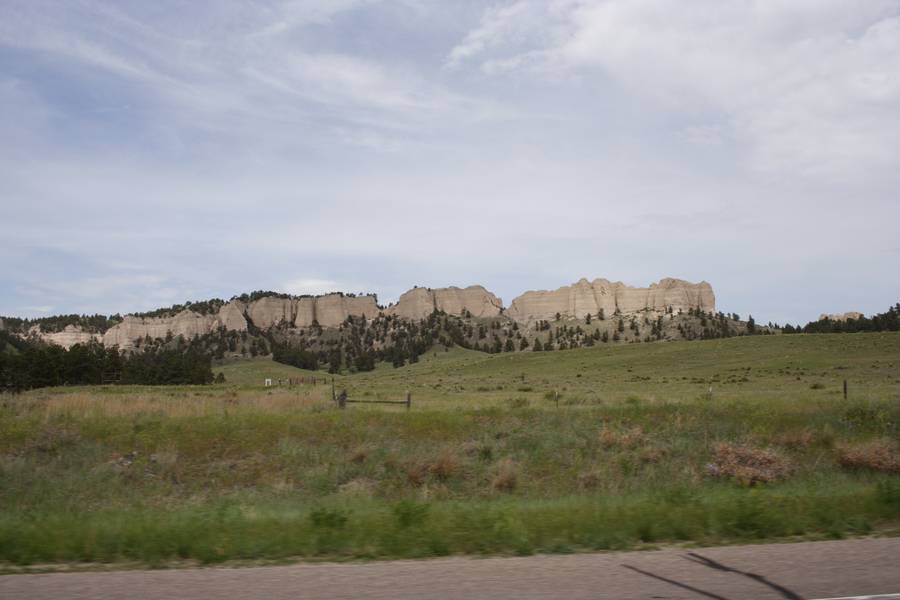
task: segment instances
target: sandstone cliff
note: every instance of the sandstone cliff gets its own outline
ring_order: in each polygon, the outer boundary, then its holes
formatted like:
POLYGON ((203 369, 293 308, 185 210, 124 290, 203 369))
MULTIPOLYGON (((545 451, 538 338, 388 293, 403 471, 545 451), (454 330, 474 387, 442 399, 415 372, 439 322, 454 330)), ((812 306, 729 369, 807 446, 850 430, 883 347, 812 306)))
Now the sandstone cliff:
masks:
POLYGON ((564 317, 584 318, 588 314, 597 315, 602 309, 608 317, 617 312, 632 313, 648 310, 662 313, 670 308, 675 311, 699 308, 706 312, 715 312, 715 298, 711 286, 705 282, 694 284, 678 279, 666 278, 646 288, 632 288, 620 282, 610 282, 604 279, 596 279, 592 282, 582 279, 572 285, 549 291, 529 291, 513 300, 506 314, 520 322, 554 319, 557 313, 564 317))
POLYGON ((370 295, 352 297, 338 293, 321 296, 296 298, 265 297, 250 303, 247 312, 248 319, 258 328, 267 329, 273 326, 285 323, 298 327, 309 327, 315 322, 324 327, 336 327, 343 323, 349 316, 364 316, 368 318, 375 318, 380 313, 375 297, 370 295))
POLYGON ((439 310, 451 315, 463 315, 467 310, 473 317, 494 317, 500 315, 503 309, 501 300, 481 286, 475 285, 463 289, 454 287, 432 289, 428 288, 414 288, 404 293, 396 304, 389 309, 387 313, 404 319, 417 320, 424 319, 434 311, 439 310))
POLYGON ((101 341, 102 335, 84 331, 81 327, 74 325, 67 325, 61 332, 43 332, 37 325, 28 330, 30 335, 34 336, 45 342, 63 347, 68 349, 77 344, 86 344, 92 341, 101 341))
POLYGON ((216 315, 202 315, 187 309, 173 316, 147 318, 128 316, 120 323, 108 330, 102 337, 104 346, 117 346, 122 349, 134 349, 136 341, 148 336, 152 339, 182 336, 187 339, 210 333, 222 328, 229 331, 246 331, 251 323, 258 328, 264 330, 281 325, 300 327, 310 326, 315 321, 324 327, 337 327, 349 316, 363 316, 374 319, 379 313, 375 296, 364 296, 352 297, 341 294, 330 294, 325 296, 300 298, 267 296, 246 304, 236 300, 223 305, 216 315))
POLYGON ((176 315, 168 317, 145 317, 126 316, 122 322, 107 330, 102 339, 103 345, 108 347, 117 346, 121 349, 130 349, 135 347, 135 342, 146 337, 153 339, 160 338, 165 338, 170 334, 174 337, 181 336, 188 339, 211 332, 218 319, 211 315, 201 315, 190 310, 183 310, 176 315))
POLYGON ((246 331, 249 327, 245 316, 246 306, 242 302, 236 301, 231 301, 220 308, 217 317, 217 321, 216 325, 230 331, 246 331))
POLYGON ((851 319, 856 320, 862 318, 864 315, 860 312, 851 311, 849 312, 834 314, 821 314, 819 318, 820 321, 828 319, 834 321, 839 321, 843 322, 851 319))
POLYGON ((340 294, 331 294, 315 298, 314 308, 315 320, 323 327, 337 327, 346 320, 348 316, 364 316, 368 319, 376 317, 380 311, 377 305, 375 297, 370 295, 351 297, 340 294))

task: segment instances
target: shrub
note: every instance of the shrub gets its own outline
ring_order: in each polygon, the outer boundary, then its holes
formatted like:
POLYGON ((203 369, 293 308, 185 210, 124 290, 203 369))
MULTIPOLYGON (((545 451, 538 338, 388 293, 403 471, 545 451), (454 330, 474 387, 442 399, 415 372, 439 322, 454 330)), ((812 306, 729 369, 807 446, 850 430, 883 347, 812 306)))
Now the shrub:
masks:
POLYGON ((605 428, 601 431, 599 436, 601 445, 605 448, 610 449, 616 448, 621 449, 632 449, 636 447, 644 441, 645 437, 644 433, 641 427, 637 426, 625 431, 616 431, 612 429, 605 428))
POLYGON ((454 454, 448 450, 444 450, 429 466, 427 471, 438 480, 445 481, 454 475, 458 469, 458 463, 454 454))
POLYGON ((715 446, 711 463, 707 464, 707 472, 714 477, 729 478, 744 486, 751 486, 761 483, 769 483, 785 478, 789 471, 789 464, 773 450, 734 445, 726 443, 720 443, 715 446))
POLYGON ((869 442, 852 445, 841 445, 837 451, 837 458, 840 465, 846 468, 856 470, 870 470, 891 473, 900 473, 900 454, 897 450, 896 444, 888 440, 875 440, 869 442))
POLYGON ((578 476, 578 480, 579 486, 585 489, 591 489, 597 487, 601 481, 601 473, 595 469, 582 472, 578 476))
POLYGON ((518 481, 518 467, 512 459, 505 458, 497 465, 494 476, 492 480, 492 487, 496 490, 504 492, 511 492, 516 488, 518 481))

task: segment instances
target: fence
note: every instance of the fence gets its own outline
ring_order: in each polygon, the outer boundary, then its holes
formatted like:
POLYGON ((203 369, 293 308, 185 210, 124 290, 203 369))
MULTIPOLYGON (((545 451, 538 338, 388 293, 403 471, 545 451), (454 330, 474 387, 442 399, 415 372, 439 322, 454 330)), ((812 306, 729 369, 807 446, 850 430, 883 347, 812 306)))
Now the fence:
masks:
POLYGON ((406 406, 408 412, 411 408, 411 392, 408 390, 406 391, 405 400, 353 400, 348 397, 346 390, 342 390, 340 394, 335 394, 334 381, 332 381, 332 396, 333 400, 341 410, 346 409, 346 405, 350 403, 361 404, 379 404, 402 405, 406 406))
POLYGON ((290 387, 297 385, 307 384, 310 385, 327 384, 327 378, 310 376, 303 376, 296 378, 279 379, 267 378, 264 381, 264 386, 267 387, 281 386, 286 385, 290 387))

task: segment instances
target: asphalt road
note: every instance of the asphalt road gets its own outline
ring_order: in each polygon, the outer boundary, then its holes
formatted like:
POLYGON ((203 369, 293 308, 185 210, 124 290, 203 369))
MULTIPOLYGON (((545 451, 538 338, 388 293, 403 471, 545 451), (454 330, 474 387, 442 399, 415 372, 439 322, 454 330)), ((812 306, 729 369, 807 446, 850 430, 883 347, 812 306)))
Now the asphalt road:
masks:
POLYGON ((256 598, 277 600, 338 599, 466 599, 479 598, 520 600, 558 598, 566 600, 609 599, 812 599, 846 597, 900 597, 900 538, 744 546, 686 550, 477 559, 455 558, 419 561, 319 564, 267 567, 8 575, 0 578, 0 596, 3 600, 24 599, 239 599, 256 598))

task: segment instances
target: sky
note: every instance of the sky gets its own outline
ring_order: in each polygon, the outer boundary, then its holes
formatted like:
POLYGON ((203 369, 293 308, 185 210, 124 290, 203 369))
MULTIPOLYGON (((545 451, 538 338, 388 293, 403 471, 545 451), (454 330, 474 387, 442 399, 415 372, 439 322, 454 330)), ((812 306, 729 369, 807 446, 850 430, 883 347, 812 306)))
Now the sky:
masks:
POLYGON ((900 0, 457 0, 154 0, 0 0, 0 315, 35 317, 64 313, 123 313, 257 290, 297 293, 374 292, 385 305, 410 287, 482 284, 507 303, 527 289, 555 289, 587 276, 643 286, 667 276, 712 283, 720 310, 767 321, 804 323, 824 312, 883 312, 900 298, 900 0))

